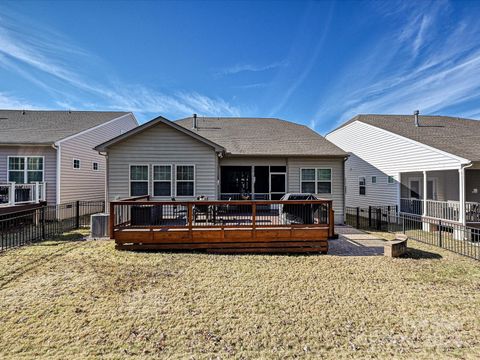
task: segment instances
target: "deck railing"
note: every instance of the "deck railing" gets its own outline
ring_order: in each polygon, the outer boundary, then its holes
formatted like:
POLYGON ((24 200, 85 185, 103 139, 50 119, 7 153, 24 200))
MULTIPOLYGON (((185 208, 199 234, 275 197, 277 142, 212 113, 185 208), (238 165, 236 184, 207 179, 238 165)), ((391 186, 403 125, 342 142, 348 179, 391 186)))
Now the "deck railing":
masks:
POLYGON ((46 182, 39 182, 24 184, 11 182, 9 183, 4 183, 0 184, 0 206, 13 206, 23 204, 34 203, 38 203, 42 201, 46 201, 46 182))
MULTIPOLYGON (((448 201, 426 200, 426 207, 425 216, 433 218, 456 222, 460 221, 460 201, 448 201)), ((423 215, 423 206, 424 201, 420 199, 408 199, 402 198, 400 210, 404 213, 419 215, 423 215)), ((480 204, 475 202, 465 202, 465 218, 467 223, 476 223, 480 222, 480 204)))
POLYGON ((220 201, 149 201, 133 199, 110 202, 110 234, 113 239, 115 231, 125 229, 148 229, 152 230, 185 229, 191 230, 198 229, 223 229, 233 228, 237 229, 250 228, 254 233, 256 229, 292 228, 305 228, 323 225, 328 227, 329 237, 334 235, 334 214, 331 200, 318 200, 256 201, 242 200, 220 201))

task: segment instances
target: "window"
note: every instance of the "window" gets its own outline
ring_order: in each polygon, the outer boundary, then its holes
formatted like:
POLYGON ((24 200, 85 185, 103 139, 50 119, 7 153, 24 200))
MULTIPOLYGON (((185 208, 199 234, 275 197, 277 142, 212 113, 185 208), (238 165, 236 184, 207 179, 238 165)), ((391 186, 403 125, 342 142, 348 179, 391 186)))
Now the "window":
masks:
POLYGON ((171 174, 171 165, 153 165, 153 196, 171 196, 172 177, 171 174))
POLYGON ((366 182, 365 177, 359 177, 359 195, 366 195, 366 182))
POLYGON ((99 169, 99 163, 97 162, 93 162, 92 164, 92 168, 94 171, 98 171, 99 169))
POLYGON ((332 178, 331 169, 317 168, 301 169, 301 192, 304 193, 327 194, 331 194, 332 178))
POLYGON ((149 174, 148 165, 130 165, 130 196, 139 196, 148 195, 149 174))
POLYGON ((44 174, 44 158, 37 156, 25 157, 8 157, 8 182, 24 183, 43 182, 44 174))
POLYGON ((181 165, 176 167, 176 196, 194 196, 194 187, 195 171, 193 165, 181 165))
POLYGON ((376 176, 372 176, 371 179, 372 184, 376 184, 377 182, 377 177, 376 176))
POLYGON ((395 180, 394 176, 388 176, 388 184, 392 184, 396 181, 395 180))
POLYGON ((78 159, 73 159, 73 168, 76 169, 80 169, 80 160, 78 159))

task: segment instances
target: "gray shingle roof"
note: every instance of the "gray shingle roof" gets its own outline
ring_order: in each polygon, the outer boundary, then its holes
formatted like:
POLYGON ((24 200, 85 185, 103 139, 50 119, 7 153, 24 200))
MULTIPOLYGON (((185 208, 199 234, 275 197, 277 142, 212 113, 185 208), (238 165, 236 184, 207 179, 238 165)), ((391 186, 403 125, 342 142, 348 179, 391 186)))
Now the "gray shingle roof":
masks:
POLYGON ((402 136, 425 144, 438 149, 471 161, 480 161, 480 121, 476 120, 445 116, 419 116, 419 122, 420 126, 416 127, 414 121, 414 115, 381 115, 369 114, 367 115, 358 115, 339 127, 343 127, 355 121, 366 123, 402 136))
POLYGON ((68 111, 33 111, 28 110, 24 112, 21 110, 0 110, 0 144, 51 144, 66 137, 96 126, 118 117, 128 114, 127 112, 68 111))
MULTIPOLYGON (((233 155, 285 156, 346 156, 345 152, 306 126, 282 120, 270 118, 230 118, 198 117, 198 130, 193 131, 205 138, 224 147, 227 153, 233 155)), ((189 117, 175 122, 192 131, 193 118, 189 117)))

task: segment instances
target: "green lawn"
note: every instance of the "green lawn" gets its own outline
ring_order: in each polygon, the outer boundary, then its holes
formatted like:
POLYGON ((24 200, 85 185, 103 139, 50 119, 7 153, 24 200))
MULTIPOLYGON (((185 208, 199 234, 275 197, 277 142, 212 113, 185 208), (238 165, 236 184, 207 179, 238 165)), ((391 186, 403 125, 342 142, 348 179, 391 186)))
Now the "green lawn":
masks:
MULTIPOLYGON (((408 258, 311 256, 210 255, 199 253, 140 253, 115 251, 111 241, 52 241, 5 252, 0 255, 0 358, 56 358, 60 359, 95 358, 282 358, 286 357, 371 358, 480 358, 480 263, 439 249, 411 241, 408 258)), ((70 233, 70 240, 81 237, 81 233, 70 233)))

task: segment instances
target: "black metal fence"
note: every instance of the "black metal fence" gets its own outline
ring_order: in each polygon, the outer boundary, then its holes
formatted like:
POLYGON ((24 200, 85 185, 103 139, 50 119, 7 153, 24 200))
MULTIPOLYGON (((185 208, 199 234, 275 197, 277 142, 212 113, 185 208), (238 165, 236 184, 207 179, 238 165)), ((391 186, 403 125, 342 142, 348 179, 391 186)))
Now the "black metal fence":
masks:
POLYGON ((49 205, 29 210, 4 214, 0 218, 0 252, 4 251, 8 249, 42 241, 54 237, 71 230, 90 225, 90 215, 106 211, 104 201, 77 201, 75 202, 58 205, 49 205))
POLYGON ((480 260, 480 228, 472 227, 449 221, 398 212, 398 208, 394 206, 386 206, 382 207, 371 207, 367 208, 351 207, 347 207, 345 219, 346 224, 358 229, 389 232, 400 232, 406 234, 410 238, 421 242, 440 247, 465 256, 480 260))

